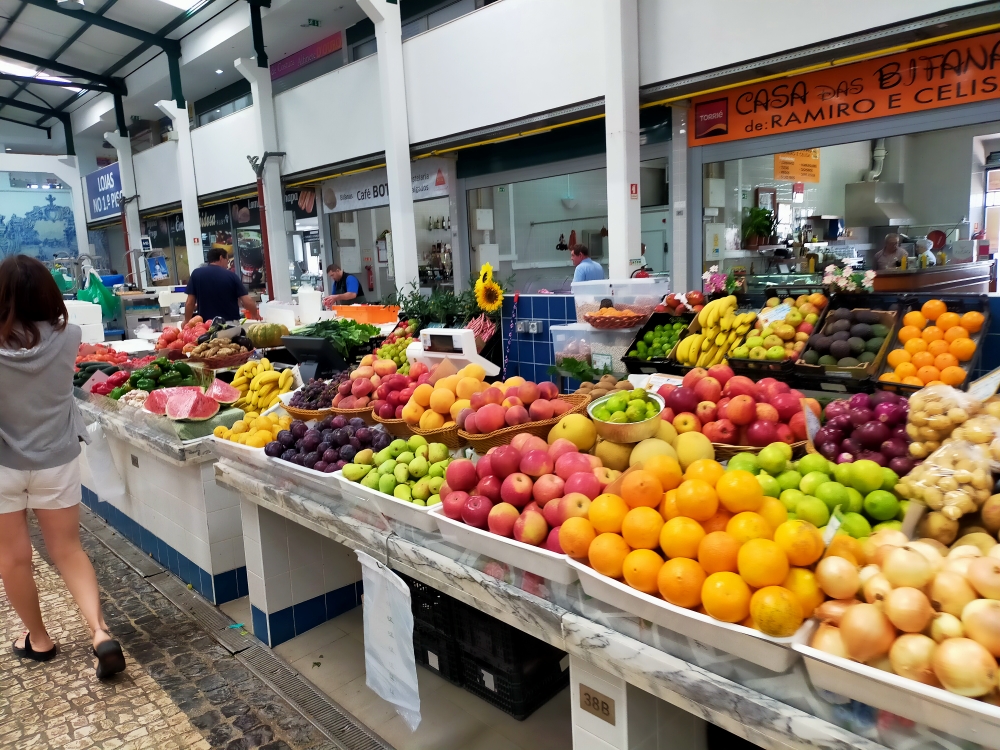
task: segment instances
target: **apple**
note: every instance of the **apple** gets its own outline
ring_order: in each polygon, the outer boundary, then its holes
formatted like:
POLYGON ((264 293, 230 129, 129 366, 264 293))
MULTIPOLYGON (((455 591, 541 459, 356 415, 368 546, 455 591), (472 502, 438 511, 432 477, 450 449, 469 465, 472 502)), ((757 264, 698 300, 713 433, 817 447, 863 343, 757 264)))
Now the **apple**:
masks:
POLYGON ((563 521, 561 513, 560 502, 554 501, 545 505, 541 511, 546 521, 550 527, 559 526, 563 521))
POLYGON ((493 503, 500 502, 502 481, 498 477, 490 475, 480 479, 474 491, 473 489, 474 494, 485 496, 493 503))
POLYGON ((675 417, 675 413, 673 409, 669 407, 666 407, 661 410, 660 415, 662 419, 668 422, 672 423, 675 417))
POLYGON ((537 478, 547 474, 551 474, 554 470, 554 462, 546 451, 538 450, 531 450, 524 454, 521 459, 520 466, 520 471, 532 477, 537 478))
POLYGON ((704 294, 700 291, 694 290, 686 293, 685 298, 688 304, 694 307, 697 306, 704 306, 706 300, 704 294))
POLYGON ((794 414, 789 421, 788 425, 796 441, 797 440, 805 440, 807 437, 807 430, 804 410, 794 414))
POLYGON ((747 428, 746 434, 749 445, 757 447, 764 447, 771 443, 776 441, 777 431, 777 423, 759 420, 751 423, 747 428))
POLYGON ((487 521, 489 531, 500 536, 509 537, 513 537, 513 528, 520 514, 517 508, 507 503, 501 503, 493 506, 489 513, 487 521))
POLYGON ((695 393, 701 401, 717 402, 721 398, 722 386, 718 380, 710 376, 706 376, 697 382, 693 389, 695 393))
POLYGON ((727 382, 735 375, 729 365, 719 364, 708 368, 707 374, 719 382, 724 387, 727 382))
POLYGON ((521 511, 522 513, 530 511, 535 512, 541 514, 544 510, 532 499, 521 511))
MULTIPOLYGON (((490 455, 491 465, 492 471, 494 475, 503 480, 510 475, 519 472, 522 457, 519 451, 511 445, 499 446, 495 452, 490 455)), ((449 467, 454 464, 449 464, 449 467)))
POLYGON ((682 380, 682 386, 693 389, 697 383, 708 375, 707 370, 700 367, 693 368, 685 374, 682 380))
POLYGON ((673 384, 662 384, 657 391, 657 394, 661 396, 665 400, 667 397, 677 386, 673 384))
POLYGON ((598 467, 593 469, 593 473, 600 485, 601 492, 603 492, 607 487, 621 476, 622 472, 604 467, 598 467))
POLYGON ((740 395, 745 395, 753 397, 757 396, 758 392, 756 383, 749 378, 744 376, 734 376, 728 381, 723 389, 723 396, 734 397, 740 395))
POLYGON ((478 479, 481 480, 487 476, 492 476, 494 473, 492 467, 492 459, 491 455, 487 455, 481 457, 476 465, 476 471, 478 479))
MULTIPOLYGON (((561 477, 551 473, 540 476, 534 483, 532 490, 532 498, 543 508, 551 501, 560 498, 565 494, 564 490, 565 482, 561 477)), ((595 473, 601 469, 594 469, 595 473)))
POLYGON ((469 459, 456 459, 449 464, 446 470, 445 477, 447 482, 452 489, 458 491, 469 491, 476 485, 478 478, 475 465, 469 459))
POLYGON ((776 427, 776 431, 775 440, 778 441, 790 444, 796 442, 797 438, 789 425, 782 424, 778 423, 776 427))
POLYGON ((543 516, 537 512, 526 512, 521 514, 514 525, 513 530, 515 540, 524 543, 537 546, 543 543, 547 538, 549 531, 548 526, 543 516))
POLYGON ((532 450, 536 450, 547 451, 549 447, 545 440, 529 433, 519 433, 512 439, 510 444, 519 450, 523 455, 532 450))
POLYGON ((544 548, 558 554, 564 554, 564 552, 559 541, 560 528, 557 525, 557 527, 550 529, 548 536, 544 545, 544 548))
POLYGON ((563 522, 568 519, 574 517, 587 517, 591 503, 591 499, 585 495, 580 493, 569 493, 560 500, 560 510, 563 522))
POLYGON ((507 502, 521 509, 531 501, 533 484, 532 479, 526 475, 521 473, 514 473, 506 477, 503 481, 501 488, 501 498, 503 502, 507 502))
POLYGON ((777 409, 773 406, 767 403, 758 403, 756 406, 756 419, 762 421, 775 422, 776 424, 779 420, 779 415, 777 409))
POLYGON ((404 405, 412 396, 415 389, 412 385, 398 392, 399 394, 399 402, 404 405))
POLYGON ((676 416, 672 423, 674 428, 679 434, 687 432, 699 432, 701 429, 701 422, 695 414, 688 412, 682 412, 676 416))
POLYGON ((557 438, 552 444, 548 446, 548 454, 554 461, 558 461, 561 456, 567 453, 578 453, 579 450, 575 443, 565 438, 557 438))
MULTIPOLYGON (((698 404, 695 414, 698 418, 701 424, 716 420, 717 415, 717 406, 715 402, 711 400, 704 400, 698 404)), ((707 378, 700 382, 704 382, 709 379, 707 378)))
POLYGON ((470 496, 465 491, 451 491, 448 496, 442 498, 443 511, 445 515, 453 520, 461 520, 462 516, 462 511, 466 501, 470 496))
MULTIPOLYGON (((756 405, 754 399, 748 395, 737 395, 726 405, 725 412, 725 418, 729 420, 738 426, 749 425, 756 417, 756 405)), ((741 376, 736 376, 731 382, 741 376)))
POLYGON ((717 419, 721 419, 725 417, 725 409, 728 404, 732 399, 728 397, 724 397, 717 402, 717 419))
POLYGON ((603 467, 603 460, 599 457, 595 455, 587 453, 582 455, 585 455, 590 463, 591 468, 599 468, 603 467))
POLYGON ((783 393, 774 397, 772 404, 777 411, 781 421, 788 423, 794 415, 802 410, 799 398, 789 393, 783 393))
POLYGON ((587 454, 578 453, 566 453, 558 457, 555 462, 555 473, 564 480, 567 480, 572 474, 580 472, 589 472, 593 469, 587 454))
POLYGON ((735 425, 729 419, 721 419, 704 425, 703 433, 712 443, 734 444, 737 433, 735 425))
POLYGON ((673 390, 666 398, 666 406, 672 408, 676 413, 687 412, 694 413, 700 400, 693 389, 682 385, 673 390))
POLYGON ((600 494, 601 490, 600 482, 592 471, 586 472, 578 472, 571 475, 565 481, 564 489, 566 494, 573 494, 577 493, 585 495, 592 500, 600 494))

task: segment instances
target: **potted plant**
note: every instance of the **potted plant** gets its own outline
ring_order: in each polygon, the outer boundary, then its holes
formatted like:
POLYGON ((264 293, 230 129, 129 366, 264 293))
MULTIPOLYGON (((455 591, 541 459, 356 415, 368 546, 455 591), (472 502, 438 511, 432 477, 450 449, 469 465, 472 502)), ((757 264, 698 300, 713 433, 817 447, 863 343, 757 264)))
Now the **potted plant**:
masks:
POLYGON ((771 210, 759 207, 750 207, 743 223, 743 239, 746 249, 755 250, 759 245, 767 242, 774 232, 776 225, 776 217, 771 210))

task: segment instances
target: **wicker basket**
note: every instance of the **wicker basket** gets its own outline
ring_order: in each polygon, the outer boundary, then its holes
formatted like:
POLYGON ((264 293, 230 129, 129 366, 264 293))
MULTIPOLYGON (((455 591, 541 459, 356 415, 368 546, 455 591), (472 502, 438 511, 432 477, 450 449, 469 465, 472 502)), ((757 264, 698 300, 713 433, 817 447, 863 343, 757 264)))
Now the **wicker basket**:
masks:
POLYGON ((622 329, 635 327, 641 325, 650 316, 639 314, 621 314, 614 316, 604 316, 591 313, 583 315, 586 322, 596 328, 603 329, 622 329))
POLYGON ((584 413, 590 401, 590 397, 582 394, 560 395, 559 399, 569 403, 571 407, 568 411, 558 417, 504 428, 485 434, 472 434, 459 430, 458 435, 469 443, 479 455, 485 455, 490 448, 509 444, 515 435, 526 432, 545 439, 553 426, 559 422, 567 414, 584 413))
MULTIPOLYGON (((758 454, 763 447, 729 445, 729 444, 712 443, 715 453, 715 460, 720 461, 727 460, 733 457, 739 453, 749 453, 758 454)), ((806 447, 807 441, 799 441, 791 444, 793 454, 793 458, 799 458, 806 453, 806 447)))
POLYGON ((331 412, 335 415, 343 416, 348 420, 355 417, 361 417, 368 425, 374 425, 375 423, 372 412, 372 405, 360 408, 352 409, 343 409, 335 407, 331 407, 331 412))
POLYGON ((188 360, 189 363, 202 365, 206 368, 216 370, 227 369, 239 366, 248 362, 251 357, 254 353, 254 350, 247 352, 220 357, 201 358, 192 356, 188 360))
POLYGON ((333 413, 332 409, 310 410, 297 408, 286 404, 282 404, 282 408, 295 419, 303 421, 321 420, 333 413))
POLYGON ((384 426, 387 432, 391 435, 398 438, 407 439, 414 434, 409 425, 402 419, 383 419, 373 413, 373 419, 378 423, 384 426))
POLYGON ((444 427, 431 430, 424 430, 417 427, 410 426, 408 428, 412 434, 423 436, 429 442, 435 442, 442 443, 452 450, 456 450, 465 445, 465 439, 460 436, 457 426, 444 427))

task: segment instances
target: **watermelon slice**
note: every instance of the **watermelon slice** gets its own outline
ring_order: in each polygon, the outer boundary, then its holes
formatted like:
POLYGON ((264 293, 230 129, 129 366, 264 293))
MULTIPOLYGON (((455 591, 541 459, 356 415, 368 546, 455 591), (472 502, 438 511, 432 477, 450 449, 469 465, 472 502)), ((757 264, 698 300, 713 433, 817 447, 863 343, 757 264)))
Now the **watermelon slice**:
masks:
POLYGON ((236 402, 242 395, 241 391, 216 378, 206 391, 206 395, 211 398, 224 405, 230 405, 236 402))
POLYGON ((144 408, 150 412, 162 416, 166 415, 166 404, 172 394, 180 392, 191 391, 201 393, 202 389, 196 386, 180 386, 169 388, 159 389, 152 391, 145 401, 144 408))
POLYGON ((219 410, 219 403, 201 392, 199 388, 172 394, 166 401, 166 416, 173 420, 203 421, 212 418, 219 410))

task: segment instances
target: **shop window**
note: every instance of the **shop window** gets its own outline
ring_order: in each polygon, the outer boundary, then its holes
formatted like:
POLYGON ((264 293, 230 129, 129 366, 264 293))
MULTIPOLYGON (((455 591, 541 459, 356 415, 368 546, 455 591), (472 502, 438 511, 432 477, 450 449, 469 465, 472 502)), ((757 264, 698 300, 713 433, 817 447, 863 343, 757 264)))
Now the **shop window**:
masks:
POLYGON ((253 103, 251 94, 248 93, 239 97, 219 105, 197 116, 197 121, 196 126, 202 126, 246 108, 251 107, 253 103))
MULTIPOLYGON (((431 0, 401 0, 402 27, 401 36, 404 41, 419 34, 449 22, 498 0, 446 0, 435 2, 431 0)), ((371 29, 370 22, 363 21, 347 30, 348 43, 350 47, 350 61, 354 62, 377 52, 376 40, 372 37, 353 43, 352 37, 360 30, 360 35, 368 36, 362 29, 371 29)))

